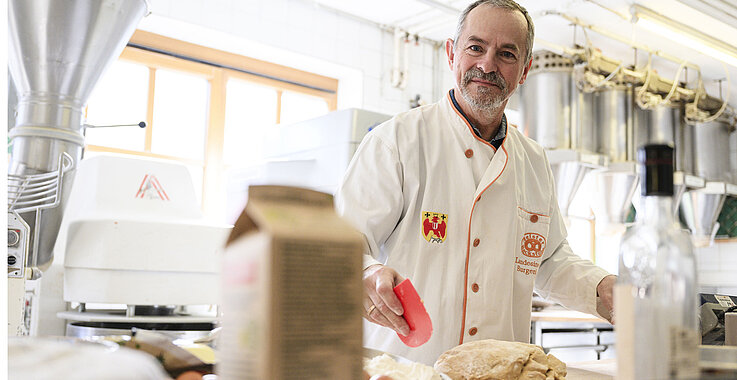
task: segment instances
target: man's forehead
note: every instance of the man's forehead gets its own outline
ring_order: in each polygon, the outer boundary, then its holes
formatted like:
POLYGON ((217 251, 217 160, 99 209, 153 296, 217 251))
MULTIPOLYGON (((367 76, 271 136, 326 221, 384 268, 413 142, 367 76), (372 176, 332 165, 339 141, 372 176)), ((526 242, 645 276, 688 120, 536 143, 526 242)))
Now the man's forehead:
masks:
POLYGON ((495 7, 491 5, 485 4, 477 7, 469 13, 459 36, 462 41, 467 40, 471 37, 487 41, 492 37, 498 37, 498 32, 503 29, 513 33, 504 35, 513 39, 515 36, 523 38, 519 42, 523 47, 526 42, 527 26, 527 22, 523 14, 517 11, 504 8, 495 7))

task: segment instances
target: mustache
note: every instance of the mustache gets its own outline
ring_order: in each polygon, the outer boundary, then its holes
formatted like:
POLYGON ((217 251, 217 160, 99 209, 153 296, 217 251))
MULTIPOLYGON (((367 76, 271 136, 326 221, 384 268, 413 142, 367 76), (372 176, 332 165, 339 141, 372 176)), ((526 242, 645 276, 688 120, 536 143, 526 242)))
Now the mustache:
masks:
POLYGON ((506 91, 507 88, 506 83, 501 76, 496 72, 483 73, 480 69, 476 68, 471 68, 464 74, 463 81, 464 86, 468 84, 472 79, 481 79, 489 82, 497 86, 506 91))

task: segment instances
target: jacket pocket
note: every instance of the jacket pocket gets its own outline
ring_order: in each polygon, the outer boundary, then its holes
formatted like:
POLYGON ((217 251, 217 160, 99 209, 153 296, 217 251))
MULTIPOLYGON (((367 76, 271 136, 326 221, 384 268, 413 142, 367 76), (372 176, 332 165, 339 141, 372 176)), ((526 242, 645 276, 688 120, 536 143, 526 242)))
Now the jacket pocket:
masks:
POLYGON ((539 269, 546 247, 548 231, 550 223, 550 216, 529 210, 525 208, 518 207, 516 243, 514 257, 515 282, 519 288, 519 291, 525 294, 529 293, 531 294, 534 281, 539 269))
POLYGON ((531 211, 525 208, 518 207, 518 256, 525 257, 539 262, 545 251, 546 247, 548 233, 551 219, 550 216, 542 213, 531 211))

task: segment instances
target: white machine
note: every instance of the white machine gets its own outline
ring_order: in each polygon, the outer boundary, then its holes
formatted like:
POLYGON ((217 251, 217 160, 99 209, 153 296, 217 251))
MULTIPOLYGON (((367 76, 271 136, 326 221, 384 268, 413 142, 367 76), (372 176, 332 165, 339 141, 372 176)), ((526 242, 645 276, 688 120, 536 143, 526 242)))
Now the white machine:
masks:
POLYGON ((353 155, 364 136, 377 125, 389 119, 389 115, 382 114, 360 109, 351 108, 332 112, 323 116, 292 124, 270 128, 265 137, 264 145, 266 154, 263 173, 263 183, 299 186, 330 193, 335 193, 353 155))
POLYGON ((64 258, 64 300, 76 306, 76 310, 57 313, 59 317, 68 320, 67 335, 81 336, 106 334, 111 329, 128 330, 133 327, 180 331, 197 330, 210 331, 217 316, 215 306, 219 300, 219 251, 224 245, 230 226, 210 222, 203 218, 188 169, 180 164, 162 161, 102 155, 80 161, 56 244, 55 255, 64 258), (192 305, 200 305, 199 312, 193 311, 192 305), (193 329, 192 324, 204 324, 193 329))
POLYGON ((230 220, 236 220, 247 201, 247 190, 250 185, 279 185, 303 187, 332 194, 336 192, 353 155, 364 136, 377 125, 389 119, 391 116, 361 109, 350 108, 332 112, 319 117, 291 124, 274 126, 266 131, 264 138, 263 161, 254 167, 237 168, 230 173, 227 194, 227 205, 230 220))

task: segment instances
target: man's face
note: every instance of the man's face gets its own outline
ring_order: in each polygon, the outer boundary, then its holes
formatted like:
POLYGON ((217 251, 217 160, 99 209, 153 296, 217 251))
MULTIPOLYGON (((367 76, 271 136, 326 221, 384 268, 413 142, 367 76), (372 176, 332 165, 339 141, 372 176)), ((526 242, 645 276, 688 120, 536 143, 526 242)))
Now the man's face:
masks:
POLYGON ((454 74, 456 85, 466 103, 472 108, 478 110, 493 110, 505 106, 507 101, 518 85, 524 83, 529 67, 529 62, 525 62, 527 51, 526 41, 527 25, 525 18, 521 13, 481 4, 467 15, 466 21, 457 41, 447 40, 446 47, 449 64, 454 74))

